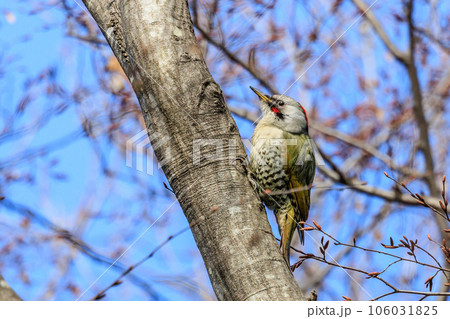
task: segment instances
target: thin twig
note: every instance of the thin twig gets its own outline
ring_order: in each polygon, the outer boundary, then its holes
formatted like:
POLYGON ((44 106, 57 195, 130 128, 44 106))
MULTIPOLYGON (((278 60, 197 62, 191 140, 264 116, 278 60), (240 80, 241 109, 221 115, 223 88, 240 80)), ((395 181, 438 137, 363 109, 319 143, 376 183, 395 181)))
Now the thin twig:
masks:
POLYGON ((105 297, 107 291, 113 287, 120 285, 122 283, 122 279, 135 269, 146 261, 154 256, 156 252, 157 252, 172 240, 185 232, 191 228, 189 226, 184 228, 176 233, 170 236, 164 241, 161 243, 145 257, 136 263, 127 268, 124 272, 119 275, 116 280, 106 287, 97 293, 91 300, 99 300, 105 297))

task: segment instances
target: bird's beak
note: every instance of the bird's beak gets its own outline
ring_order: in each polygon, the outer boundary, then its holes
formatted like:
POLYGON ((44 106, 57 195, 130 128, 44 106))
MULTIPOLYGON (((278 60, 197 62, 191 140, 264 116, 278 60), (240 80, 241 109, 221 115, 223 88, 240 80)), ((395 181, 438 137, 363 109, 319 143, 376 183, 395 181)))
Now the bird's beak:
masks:
POLYGON ((251 86, 250 85, 251 90, 253 90, 255 94, 257 94, 260 99, 261 100, 262 100, 270 104, 272 101, 270 97, 262 93, 262 92, 255 88, 251 86))

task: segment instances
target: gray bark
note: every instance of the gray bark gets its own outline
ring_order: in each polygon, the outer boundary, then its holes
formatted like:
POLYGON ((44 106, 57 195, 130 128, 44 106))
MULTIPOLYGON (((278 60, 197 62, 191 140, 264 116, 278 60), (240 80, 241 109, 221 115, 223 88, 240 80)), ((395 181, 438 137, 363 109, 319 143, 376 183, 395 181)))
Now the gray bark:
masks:
POLYGON ((129 79, 138 98, 155 152, 189 222, 195 239, 203 258, 214 290, 219 300, 304 300, 302 293, 282 257, 277 243, 272 234, 265 211, 249 182, 242 161, 246 155, 237 127, 229 112, 220 89, 209 72, 195 38, 187 2, 178 0, 144 1, 83 0, 86 6, 96 21, 129 79), (214 140, 222 146, 216 154, 216 147, 200 147, 202 157, 199 163, 193 161, 193 151, 196 140, 214 140))
POLYGON ((22 300, 14 291, 8 284, 0 274, 0 301, 20 301, 22 300))

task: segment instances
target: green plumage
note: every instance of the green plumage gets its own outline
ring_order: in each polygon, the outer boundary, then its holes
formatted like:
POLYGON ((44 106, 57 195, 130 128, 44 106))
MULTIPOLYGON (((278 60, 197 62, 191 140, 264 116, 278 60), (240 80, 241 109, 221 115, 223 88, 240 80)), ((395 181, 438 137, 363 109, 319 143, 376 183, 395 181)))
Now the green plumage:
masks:
POLYGON ((310 206, 310 194, 315 172, 315 161, 313 145, 310 137, 306 134, 295 134, 284 132, 284 136, 287 141, 296 140, 296 145, 287 145, 287 165, 284 169, 289 182, 287 188, 291 191, 289 199, 292 207, 286 210, 281 209, 276 212, 277 219, 285 219, 284 223, 279 221, 277 225, 283 225, 284 229, 280 229, 280 234, 282 234, 281 243, 281 247, 286 260, 289 262, 290 245, 295 229, 298 229, 300 240, 304 245, 304 231, 300 230, 303 226, 298 224, 301 221, 306 221, 308 217, 310 206), (285 213, 286 217, 282 217, 285 213))
POLYGON ((255 178, 256 185, 260 195, 266 206, 274 211, 277 221, 281 239, 281 248, 284 258, 289 266, 290 245, 296 228, 298 229, 301 242, 304 243, 304 232, 299 229, 303 227, 299 222, 307 220, 310 207, 310 190, 315 174, 315 161, 313 143, 308 134, 308 120, 305 109, 296 100, 284 95, 277 95, 269 96, 254 88, 250 87, 260 99, 260 105, 264 115, 262 119, 258 124, 252 137, 252 150, 250 156, 250 167, 255 178))
POLYGON ((294 134, 283 131, 278 128, 260 123, 256 129, 252 139, 251 168, 258 184, 261 198, 268 207, 274 210, 281 238, 281 249, 285 259, 289 264, 289 249, 295 229, 299 229, 300 243, 304 243, 304 235, 299 226, 298 222, 307 220, 310 206, 310 189, 315 173, 315 161, 312 140, 307 133, 294 134))

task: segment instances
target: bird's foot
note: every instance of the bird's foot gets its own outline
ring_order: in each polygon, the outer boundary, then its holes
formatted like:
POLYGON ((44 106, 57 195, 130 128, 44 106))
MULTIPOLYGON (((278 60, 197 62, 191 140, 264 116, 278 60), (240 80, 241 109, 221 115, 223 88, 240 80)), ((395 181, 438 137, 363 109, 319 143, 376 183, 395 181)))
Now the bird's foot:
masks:
POLYGON ((249 181, 252 186, 253 190, 259 195, 259 192, 257 190, 259 185, 258 184, 254 175, 251 171, 248 171, 247 176, 249 181))
POLYGON ((318 298, 316 290, 312 290, 314 291, 311 291, 309 297, 308 296, 307 301, 317 301, 317 297, 318 298))

